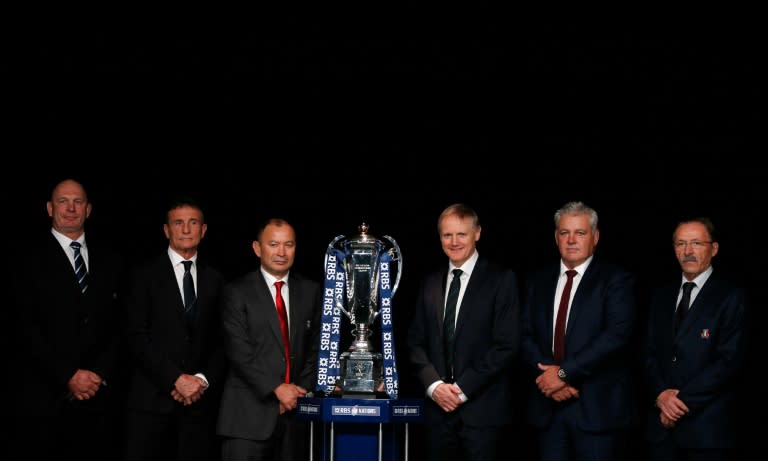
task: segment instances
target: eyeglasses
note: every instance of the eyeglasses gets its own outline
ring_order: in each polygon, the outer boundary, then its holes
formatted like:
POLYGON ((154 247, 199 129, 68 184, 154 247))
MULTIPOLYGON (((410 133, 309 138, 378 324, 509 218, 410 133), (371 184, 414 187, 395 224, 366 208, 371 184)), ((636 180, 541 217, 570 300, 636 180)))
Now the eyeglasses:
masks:
POLYGON ((690 246, 692 249, 697 250, 705 246, 705 245, 713 243, 712 241, 701 241, 695 240, 690 242, 681 240, 674 243, 675 248, 681 250, 686 248, 686 246, 690 246))

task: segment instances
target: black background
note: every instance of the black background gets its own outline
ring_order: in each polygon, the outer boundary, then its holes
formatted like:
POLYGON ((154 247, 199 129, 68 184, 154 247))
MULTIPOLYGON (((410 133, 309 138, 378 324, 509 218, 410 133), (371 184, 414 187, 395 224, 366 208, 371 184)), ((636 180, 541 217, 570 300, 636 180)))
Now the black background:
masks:
MULTIPOLYGON (((436 216, 450 203, 462 201, 478 210, 483 228, 479 251, 514 268, 521 274, 558 258, 553 236, 553 212, 568 200, 582 200, 599 211, 601 235, 597 256, 622 264, 637 275, 640 318, 650 286, 679 277, 670 237, 678 218, 692 214, 710 215, 720 230, 721 249, 713 264, 749 288, 755 326, 762 324, 765 299, 756 289, 765 281, 765 245, 761 239, 766 170, 764 166, 765 62, 760 33, 745 25, 651 27, 513 26, 488 17, 474 28, 402 26, 367 40, 359 34, 330 38, 317 26, 305 38, 257 33, 239 27, 115 27, 26 30, 20 40, 18 61, 12 61, 14 108, 6 156, 16 160, 3 169, 12 186, 9 234, 35 232, 50 225, 44 206, 56 181, 71 176, 85 182, 94 208, 86 232, 112 239, 132 262, 151 256, 167 246, 162 230, 165 199, 186 192, 202 201, 210 228, 200 251, 231 279, 259 264, 249 247, 261 220, 280 215, 295 224, 299 242, 295 269, 320 281, 325 248, 337 234, 353 235, 362 220, 370 224, 372 234, 394 236, 403 251, 403 279, 393 303, 398 337, 404 333, 421 275, 445 261, 436 233, 436 216)), ((749 358, 764 346, 755 339, 749 358)), ((405 379, 404 391, 416 392, 405 379)))

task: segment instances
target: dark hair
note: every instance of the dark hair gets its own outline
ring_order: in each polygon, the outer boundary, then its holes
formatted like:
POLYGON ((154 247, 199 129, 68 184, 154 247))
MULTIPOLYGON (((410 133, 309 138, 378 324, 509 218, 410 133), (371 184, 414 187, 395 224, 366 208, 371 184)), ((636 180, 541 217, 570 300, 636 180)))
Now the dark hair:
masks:
POLYGON ((280 218, 269 218, 261 224, 258 230, 256 240, 260 241, 262 234, 266 227, 270 225, 280 226, 287 225, 293 227, 289 222, 284 219, 280 218))
POLYGON ((706 217, 698 216, 700 217, 693 217, 681 220, 677 224, 673 233, 673 242, 676 235, 677 230, 681 225, 691 223, 699 223, 705 226, 706 229, 712 242, 718 242, 718 239, 715 227, 713 223, 710 218, 706 217))
POLYGON ((194 199, 190 197, 175 197, 170 199, 166 208, 166 223, 169 219, 170 212, 176 209, 184 207, 189 207, 198 210, 201 214, 202 222, 205 223, 205 217, 201 205, 194 199))

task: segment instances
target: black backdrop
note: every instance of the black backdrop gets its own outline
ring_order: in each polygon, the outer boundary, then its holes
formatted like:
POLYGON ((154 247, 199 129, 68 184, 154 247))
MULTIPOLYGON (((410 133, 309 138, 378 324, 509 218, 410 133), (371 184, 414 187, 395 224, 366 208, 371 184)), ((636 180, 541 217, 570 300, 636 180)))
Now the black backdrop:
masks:
MULTIPOLYGON (((746 27, 650 30, 621 27, 601 31, 548 27, 511 32, 490 20, 480 33, 452 38, 306 39, 266 38, 221 27, 214 30, 122 29, 35 31, 25 35, 18 63, 12 67, 18 107, 12 114, 12 144, 5 149, 16 165, 3 170, 11 183, 9 235, 47 228, 45 203, 55 182, 70 175, 85 182, 95 208, 87 232, 110 237, 133 262, 165 249, 162 227, 164 199, 183 192, 196 196, 205 207, 210 230, 200 250, 231 278, 253 268, 257 263, 249 246, 258 224, 267 217, 282 216, 295 224, 299 241, 296 269, 320 280, 325 247, 338 234, 352 235, 362 220, 370 224, 373 235, 390 235, 399 242, 404 256, 402 285, 394 300, 397 335, 403 336, 421 275, 445 261, 436 234, 436 217, 445 206, 461 200, 478 210, 483 228, 479 251, 511 266, 521 274, 558 258, 553 238, 553 212, 566 201, 583 200, 598 211, 602 233, 597 255, 626 266, 638 276, 639 315, 651 285, 679 276, 670 241, 676 219, 692 213, 711 216, 721 231, 721 251, 713 264, 745 283, 753 300, 753 325, 759 330, 766 298, 756 291, 766 278, 765 247, 760 238, 767 169, 763 168, 765 77, 759 34, 746 27)), ((751 359, 763 346, 755 339, 751 359)))

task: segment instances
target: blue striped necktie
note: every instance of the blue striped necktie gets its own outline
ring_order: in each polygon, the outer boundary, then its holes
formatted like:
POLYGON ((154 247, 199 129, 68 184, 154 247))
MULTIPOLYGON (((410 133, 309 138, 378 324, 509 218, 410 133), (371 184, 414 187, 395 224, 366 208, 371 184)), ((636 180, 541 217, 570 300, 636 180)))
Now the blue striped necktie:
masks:
POLYGON ((86 265, 81 253, 81 244, 76 241, 70 242, 70 246, 73 250, 74 254, 74 263, 75 273, 82 293, 84 294, 88 287, 88 273, 86 265))

